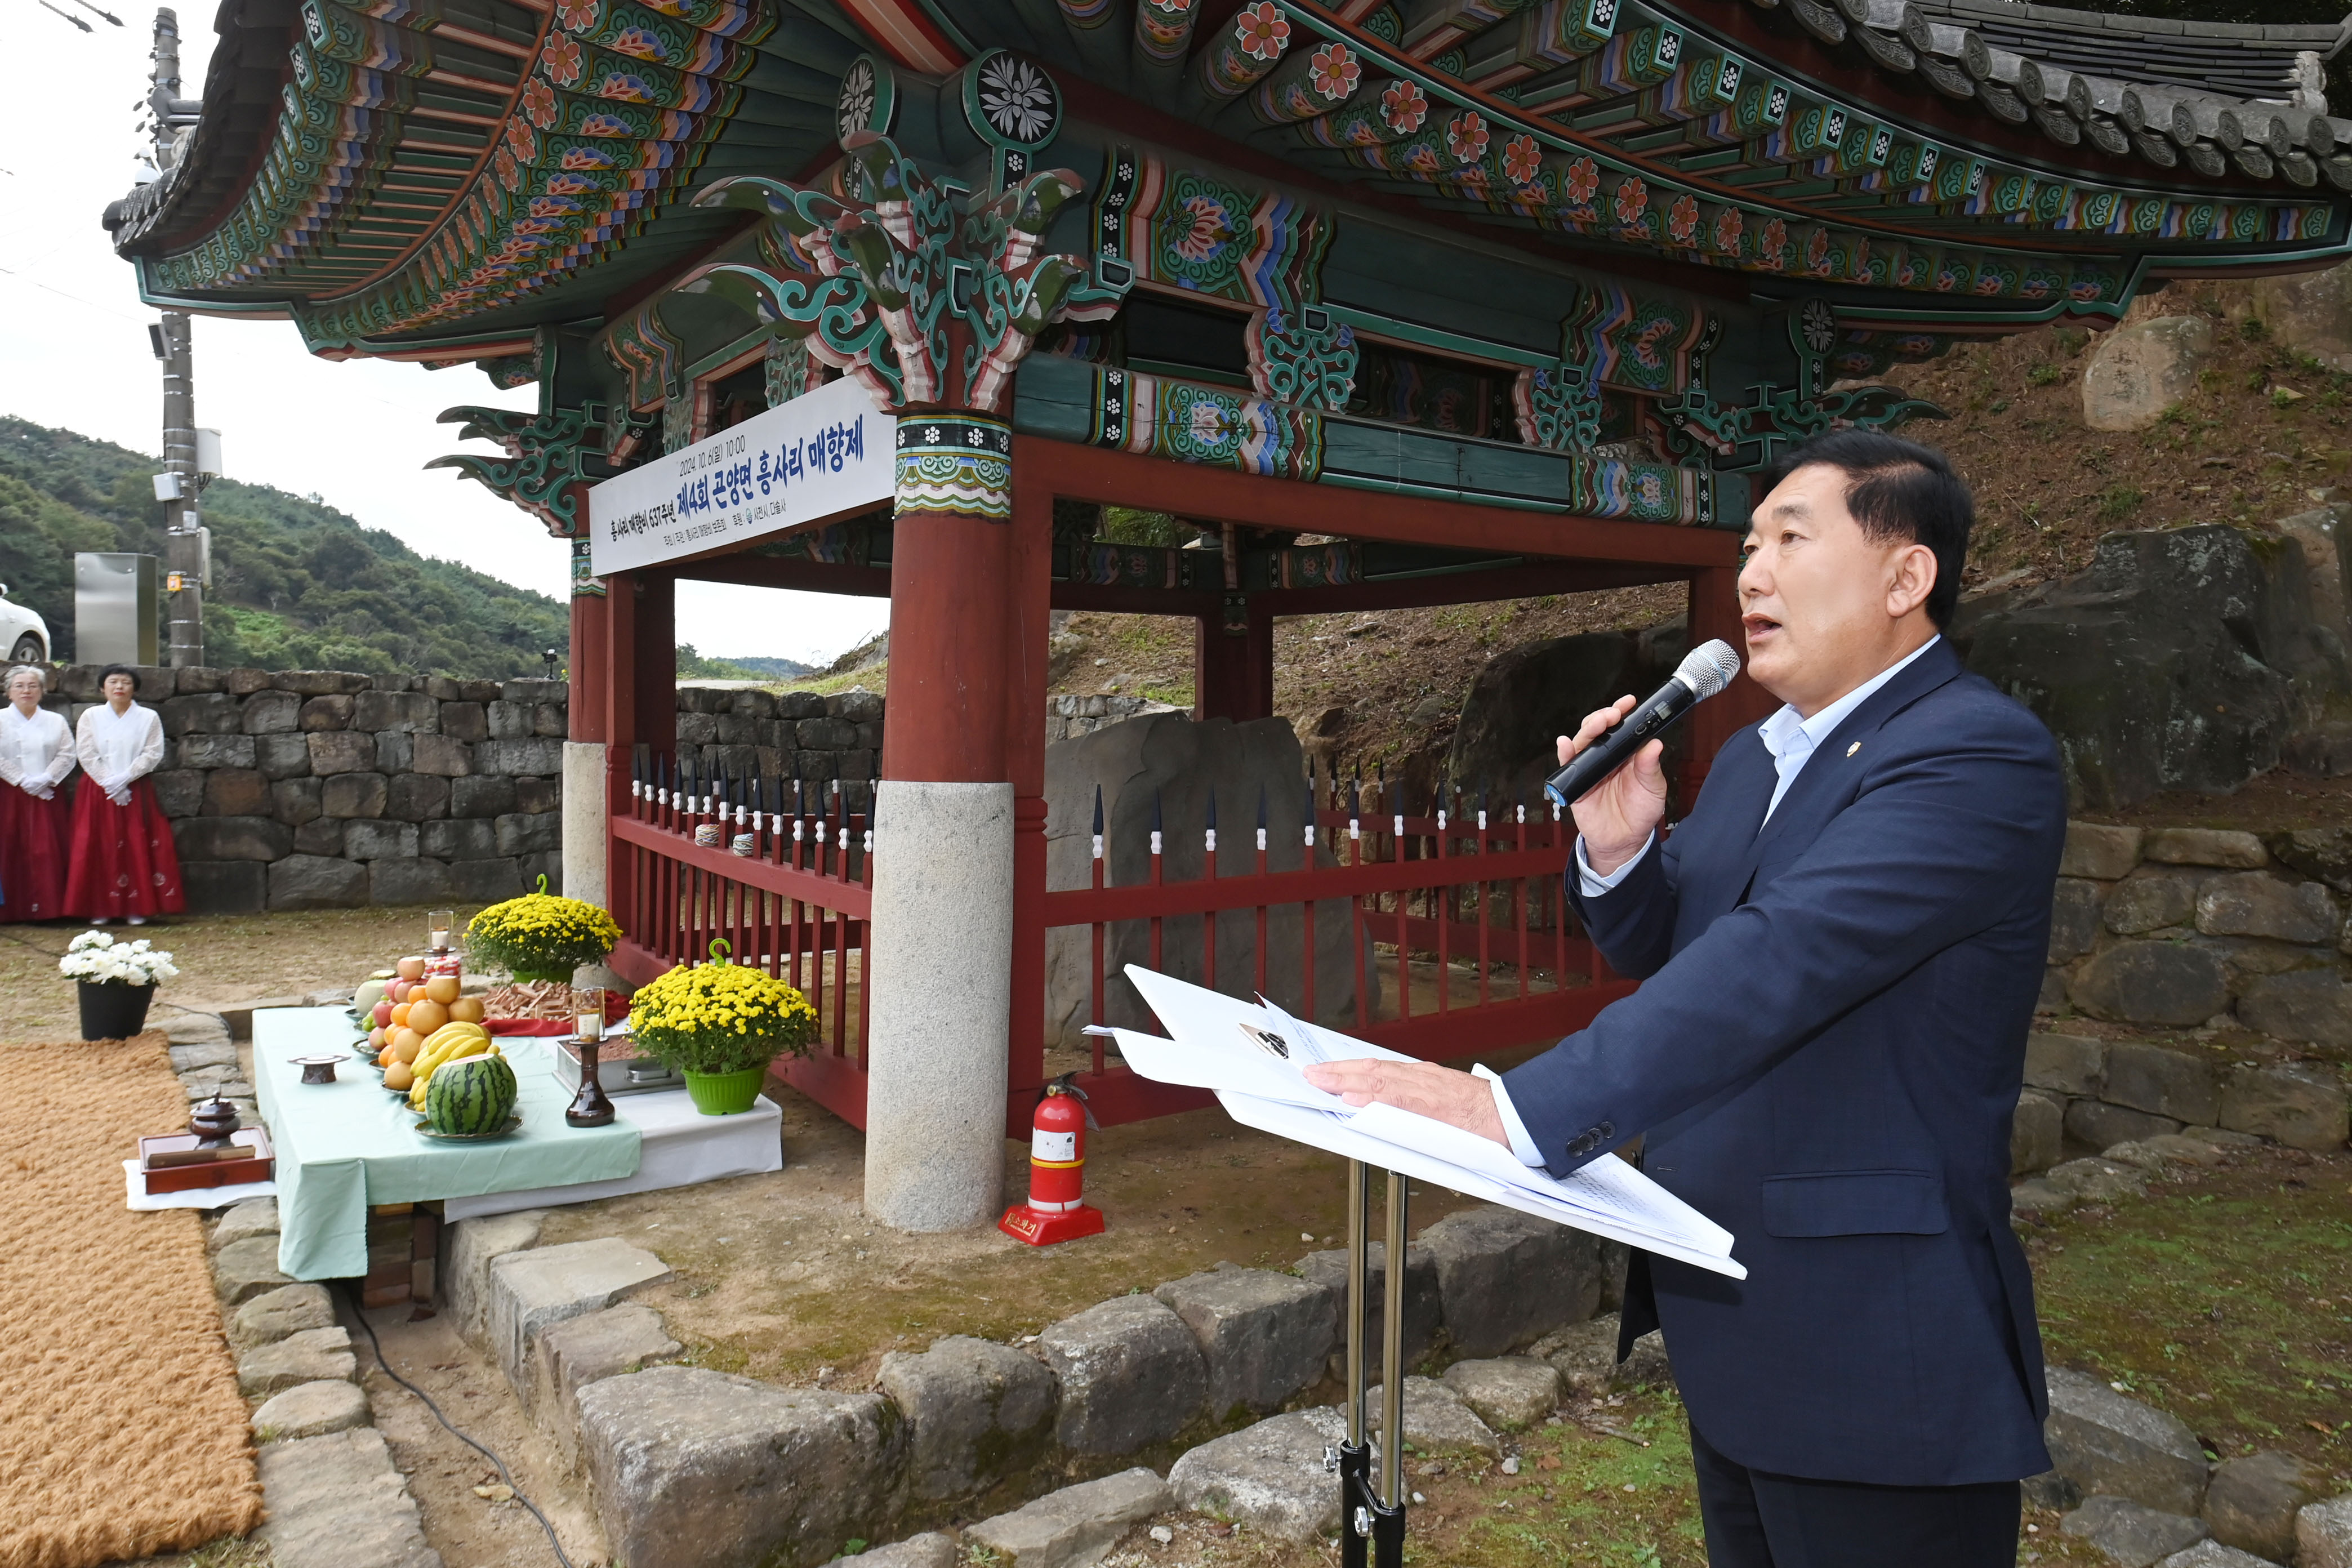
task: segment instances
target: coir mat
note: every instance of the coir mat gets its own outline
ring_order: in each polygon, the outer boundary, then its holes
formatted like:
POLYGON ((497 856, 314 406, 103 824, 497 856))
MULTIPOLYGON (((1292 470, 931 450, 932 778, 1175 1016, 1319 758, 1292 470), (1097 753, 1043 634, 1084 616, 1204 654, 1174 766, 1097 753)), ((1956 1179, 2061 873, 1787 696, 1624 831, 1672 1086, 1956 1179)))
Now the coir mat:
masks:
POLYGON ((135 1152, 137 1136, 182 1129, 190 1110, 158 1031, 123 1041, 0 1046, 0 1560, 10 1568, 78 1568, 188 1548, 257 1527, 263 1509, 247 1412, 216 1304, 196 1210, 135 1213, 125 1208, 122 1161, 135 1152))

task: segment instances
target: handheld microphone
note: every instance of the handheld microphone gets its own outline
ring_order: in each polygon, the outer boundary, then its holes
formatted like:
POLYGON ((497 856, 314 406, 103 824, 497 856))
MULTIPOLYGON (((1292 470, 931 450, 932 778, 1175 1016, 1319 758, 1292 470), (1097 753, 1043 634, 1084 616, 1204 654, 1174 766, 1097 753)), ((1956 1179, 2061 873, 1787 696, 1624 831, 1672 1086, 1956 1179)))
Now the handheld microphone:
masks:
POLYGON ((1723 690, 1740 669, 1740 658, 1725 641, 1712 640, 1691 651, 1662 687, 1550 776, 1543 786, 1547 796, 1564 809, 1597 786, 1652 739, 1658 737, 1695 704, 1723 690))

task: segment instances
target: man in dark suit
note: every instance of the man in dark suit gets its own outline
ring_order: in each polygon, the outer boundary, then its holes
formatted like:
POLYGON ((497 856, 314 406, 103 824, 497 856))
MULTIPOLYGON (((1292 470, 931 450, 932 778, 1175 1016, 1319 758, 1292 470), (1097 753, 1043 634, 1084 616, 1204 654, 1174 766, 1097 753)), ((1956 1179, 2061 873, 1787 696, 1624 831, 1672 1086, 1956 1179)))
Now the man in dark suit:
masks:
MULTIPOLYGON (((1560 1175, 1641 1133, 1645 1173, 1735 1234, 1744 1282, 1637 1253, 1628 1280, 1622 1342, 1661 1325, 1685 1400, 1713 1568, 1988 1568, 2014 1562, 2021 1479, 2050 1468, 2040 1430, 2047 1404, 2028 1267, 2009 1226, 2009 1133, 2046 950, 2065 800, 2054 743, 2036 718, 1964 668, 1941 634, 1953 614, 1973 512, 1969 492, 1938 453, 1859 430, 1823 437, 1791 452, 1753 517, 1739 584, 1750 676, 1788 706, 1725 745, 1688 816, 1660 838, 1666 793, 1655 742, 1580 802, 1570 891, 1594 941, 1614 968, 1646 982, 1580 1033, 1497 1079, 1423 1064, 1335 1063, 1308 1076, 1357 1103, 1379 1098, 1483 1133, 1560 1175)), ((1563 762, 1631 710, 1629 696, 1559 741, 1563 762)))

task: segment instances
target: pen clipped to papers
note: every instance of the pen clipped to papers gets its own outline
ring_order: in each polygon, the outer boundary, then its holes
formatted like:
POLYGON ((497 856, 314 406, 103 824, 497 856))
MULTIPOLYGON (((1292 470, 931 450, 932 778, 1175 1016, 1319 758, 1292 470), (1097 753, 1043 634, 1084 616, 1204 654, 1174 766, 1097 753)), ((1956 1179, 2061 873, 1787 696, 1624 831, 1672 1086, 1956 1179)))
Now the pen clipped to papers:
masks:
POLYGON ((1358 1109, 1307 1082, 1300 1068, 1312 1062, 1369 1058, 1409 1060, 1399 1053, 1292 1018, 1270 1002, 1236 999, 1130 964, 1125 973, 1173 1037, 1164 1038, 1122 1028, 1115 1033, 1128 1066, 1148 1079, 1212 1089, 1231 1116, 1245 1125, 1738 1279, 1747 1272, 1731 1256, 1734 1237, 1622 1160, 1601 1158, 1560 1179, 1519 1163, 1506 1147, 1460 1129, 1379 1102, 1358 1109))

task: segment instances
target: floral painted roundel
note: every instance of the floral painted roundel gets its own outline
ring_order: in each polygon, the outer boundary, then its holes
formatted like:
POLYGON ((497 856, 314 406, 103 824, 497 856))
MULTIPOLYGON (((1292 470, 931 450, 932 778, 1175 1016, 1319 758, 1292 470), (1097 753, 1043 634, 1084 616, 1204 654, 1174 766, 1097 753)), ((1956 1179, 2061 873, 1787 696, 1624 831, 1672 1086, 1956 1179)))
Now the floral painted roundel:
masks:
POLYGON ((1801 308, 1801 325, 1806 345, 1814 353, 1827 353, 1834 340, 1834 312, 1827 302, 1819 299, 1807 299, 1801 308))
POLYGON ((851 62, 841 81, 835 102, 836 134, 844 139, 862 130, 887 135, 890 132, 896 107, 895 78, 888 66, 870 55, 861 55, 851 62))
POLYGON ((998 49, 982 58, 967 78, 966 106, 975 132, 1002 146, 1034 148, 1050 140, 1058 127, 1062 108, 1058 90, 1045 70, 1005 50, 998 49))

